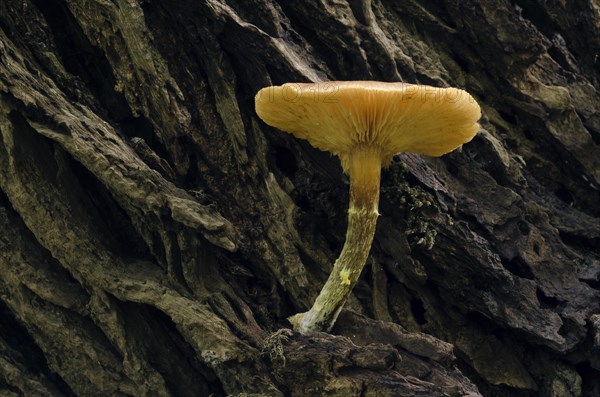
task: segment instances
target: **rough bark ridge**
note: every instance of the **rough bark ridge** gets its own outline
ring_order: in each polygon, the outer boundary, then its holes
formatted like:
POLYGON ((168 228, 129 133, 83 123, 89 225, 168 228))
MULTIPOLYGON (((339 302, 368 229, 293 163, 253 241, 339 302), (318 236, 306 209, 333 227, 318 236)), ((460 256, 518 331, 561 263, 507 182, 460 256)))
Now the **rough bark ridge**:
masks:
POLYGON ((600 392, 600 103, 600 10, 595 0, 556 2, 541 0, 437 1, 346 0, 260 1, 217 0, 166 2, 139 0, 3 0, 0 9, 0 394, 12 396, 238 395, 295 396, 599 396, 600 392), (286 329, 285 317, 309 309, 343 244, 349 190, 337 160, 262 124, 253 112, 253 96, 260 88, 289 81, 316 81, 329 79, 402 81, 465 88, 477 98, 485 111, 480 134, 460 151, 437 160, 402 154, 382 176, 381 216, 367 268, 332 334, 301 336, 286 329))

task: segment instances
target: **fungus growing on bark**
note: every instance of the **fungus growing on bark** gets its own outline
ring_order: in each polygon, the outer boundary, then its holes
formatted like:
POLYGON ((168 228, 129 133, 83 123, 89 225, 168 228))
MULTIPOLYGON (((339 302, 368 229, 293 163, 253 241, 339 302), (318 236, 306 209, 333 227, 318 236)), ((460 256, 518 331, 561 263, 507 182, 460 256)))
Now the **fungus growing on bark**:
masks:
POLYGON ((454 88, 439 88, 401 83, 390 83, 366 81, 315 83, 291 83, 261 89, 255 97, 256 113, 267 124, 306 140, 316 148, 333 153, 340 158, 344 172, 350 176, 350 200, 348 214, 348 226, 345 244, 326 283, 309 311, 295 315, 290 320, 299 332, 330 331, 347 298, 358 280, 370 250, 377 222, 381 168, 389 165, 394 155, 405 151, 431 156, 441 156, 470 141, 478 131, 481 112, 478 104, 467 92, 454 88))

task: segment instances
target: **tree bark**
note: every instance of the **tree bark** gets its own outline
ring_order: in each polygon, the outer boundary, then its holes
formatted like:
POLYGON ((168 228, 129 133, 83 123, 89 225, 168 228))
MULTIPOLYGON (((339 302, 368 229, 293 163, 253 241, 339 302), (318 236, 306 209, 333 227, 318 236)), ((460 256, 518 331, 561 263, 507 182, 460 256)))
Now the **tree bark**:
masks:
POLYGON ((595 0, 557 3, 543 0, 437 1, 342 0, 258 1, 217 0, 166 2, 143 0, 4 0, 0 2, 0 394, 11 396, 325 396, 600 396, 600 76, 600 12, 595 0), (382 80, 464 88, 476 97, 484 112, 478 136, 460 150, 438 159, 402 154, 382 174, 380 216, 367 265, 331 334, 301 335, 292 331, 286 317, 310 309, 344 243, 349 184, 336 159, 262 123, 254 112, 254 94, 264 86, 328 80, 382 80))

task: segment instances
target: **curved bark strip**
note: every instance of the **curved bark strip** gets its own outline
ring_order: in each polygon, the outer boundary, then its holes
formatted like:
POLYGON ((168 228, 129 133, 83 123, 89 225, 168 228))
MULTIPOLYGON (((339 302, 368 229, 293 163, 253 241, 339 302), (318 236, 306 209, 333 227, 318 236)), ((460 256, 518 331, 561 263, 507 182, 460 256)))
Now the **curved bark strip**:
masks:
POLYGON ((521 1, 390 1, 386 0, 286 1, 185 0, 171 3, 139 0, 8 0, 0 2, 0 394, 14 396, 140 396, 258 396, 591 396, 600 395, 600 111, 600 13, 593 0, 573 2, 521 1), (366 267, 331 333, 295 334, 285 318, 310 308, 344 242, 349 188, 336 159, 263 124, 254 113, 254 96, 260 88, 292 81, 313 82, 328 80, 380 80, 465 88, 483 106, 482 131, 461 150, 437 159, 401 154, 382 174, 378 224, 366 267))

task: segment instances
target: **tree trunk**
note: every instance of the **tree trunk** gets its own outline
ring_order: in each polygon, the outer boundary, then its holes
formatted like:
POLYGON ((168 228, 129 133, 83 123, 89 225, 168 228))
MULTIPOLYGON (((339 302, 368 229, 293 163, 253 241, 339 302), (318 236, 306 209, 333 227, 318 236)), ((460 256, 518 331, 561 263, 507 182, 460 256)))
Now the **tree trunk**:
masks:
POLYGON ((1 0, 0 13, 0 394, 10 396, 480 396, 600 396, 600 95, 600 9, 595 0, 556 2, 541 0, 438 1, 344 0, 278 1, 198 0, 1 0), (367 267, 331 334, 301 335, 290 330, 286 317, 309 310, 344 243, 349 186, 337 159, 262 123, 254 111, 254 94, 264 86, 327 80, 380 80, 462 87, 477 97, 484 114, 478 136, 459 151, 436 159, 403 153, 382 175, 379 221, 367 267))

